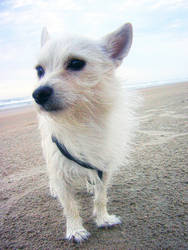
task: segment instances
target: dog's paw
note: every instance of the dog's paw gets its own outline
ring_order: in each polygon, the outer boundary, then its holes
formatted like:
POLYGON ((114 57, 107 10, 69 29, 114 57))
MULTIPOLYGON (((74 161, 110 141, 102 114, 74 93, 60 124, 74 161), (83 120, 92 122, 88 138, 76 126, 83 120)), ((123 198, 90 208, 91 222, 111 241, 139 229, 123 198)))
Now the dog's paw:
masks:
POLYGON ((72 241, 78 243, 80 243, 89 238, 90 234, 86 229, 82 228, 78 229, 72 230, 67 231, 66 238, 67 240, 72 241))
POLYGON ((53 198, 57 198, 57 195, 55 190, 53 186, 51 184, 50 186, 50 194, 53 198))
POLYGON ((96 222, 97 226, 101 228, 106 227, 110 227, 116 225, 121 224, 121 222, 120 218, 115 215, 111 215, 107 214, 102 217, 96 219, 96 222))
POLYGON ((93 195, 94 193, 94 186, 95 188, 94 184, 92 184, 88 182, 86 184, 86 188, 88 193, 93 195))

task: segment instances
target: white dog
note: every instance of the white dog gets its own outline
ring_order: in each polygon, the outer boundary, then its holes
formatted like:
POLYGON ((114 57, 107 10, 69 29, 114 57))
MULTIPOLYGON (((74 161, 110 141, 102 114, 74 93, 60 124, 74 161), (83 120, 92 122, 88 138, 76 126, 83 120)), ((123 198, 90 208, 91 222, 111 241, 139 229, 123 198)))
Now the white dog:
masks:
POLYGON ((114 32, 96 41, 91 40, 74 36, 65 36, 59 39, 51 39, 46 29, 43 30, 41 40, 41 49, 36 68, 38 76, 38 83, 33 93, 38 113, 39 123, 42 139, 42 147, 46 161, 50 184, 50 188, 51 194, 57 196, 63 206, 66 219, 66 238, 80 242, 88 238, 89 232, 83 227, 77 203, 74 198, 75 186, 82 184, 91 184, 94 188, 94 213, 98 227, 107 227, 122 223, 116 215, 110 215, 107 210, 107 186, 114 171, 124 164, 130 150, 130 142, 137 123, 134 114, 134 108, 137 101, 137 97, 130 95, 121 84, 115 76, 115 71, 129 51, 132 41, 132 28, 131 24, 127 23, 114 32))

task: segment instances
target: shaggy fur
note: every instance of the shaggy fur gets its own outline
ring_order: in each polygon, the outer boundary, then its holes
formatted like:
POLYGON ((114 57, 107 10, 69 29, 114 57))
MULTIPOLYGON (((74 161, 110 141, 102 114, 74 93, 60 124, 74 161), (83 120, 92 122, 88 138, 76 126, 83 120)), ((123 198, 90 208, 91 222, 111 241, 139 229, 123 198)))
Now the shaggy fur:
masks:
POLYGON ((133 111, 137 105, 137 97, 125 89, 115 75, 115 70, 120 64, 129 51, 132 41, 132 25, 126 24, 121 28, 99 40, 95 41, 74 36, 68 36, 57 39, 50 39, 46 30, 42 30, 41 49, 38 60, 38 65, 42 66, 45 72, 43 76, 39 79, 36 89, 42 86, 50 86, 53 90, 52 96, 43 104, 35 104, 38 111, 39 125, 42 138, 42 147, 47 166, 47 169, 49 177, 51 194, 58 197, 64 209, 67 227, 66 238, 70 240, 73 239, 78 242, 87 239, 89 234, 82 224, 77 203, 74 197, 74 190, 77 185, 91 183, 94 187, 94 214, 96 218, 97 227, 110 226, 121 223, 120 218, 114 215, 109 215, 106 208, 107 202, 107 198, 106 191, 112 175, 119 167, 124 165, 130 151, 130 143, 136 127, 138 123, 133 111), (56 137, 60 143, 64 144, 70 153, 81 160, 88 162, 95 166, 103 172, 103 177, 101 181, 96 171, 83 168, 77 164, 64 157, 52 141, 52 135, 56 137), (70 60, 75 58, 87 62, 83 69, 77 71, 68 69, 67 66, 70 60))

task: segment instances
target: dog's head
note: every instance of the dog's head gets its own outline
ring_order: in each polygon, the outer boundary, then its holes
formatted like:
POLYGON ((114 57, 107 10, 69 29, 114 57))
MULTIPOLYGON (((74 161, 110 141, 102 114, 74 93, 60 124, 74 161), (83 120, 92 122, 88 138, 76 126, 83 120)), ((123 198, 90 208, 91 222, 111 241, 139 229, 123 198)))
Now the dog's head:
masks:
POLYGON ((91 40, 74 36, 64 37, 60 39, 51 39, 46 29, 43 30, 41 38, 41 49, 36 67, 38 78, 37 86, 33 93, 33 97, 38 107, 42 112, 47 111, 48 113, 61 112, 65 112, 65 110, 71 109, 77 112, 79 111, 86 112, 93 108, 88 105, 92 103, 94 105, 99 102, 99 99, 105 99, 108 94, 108 89, 113 88, 114 82, 114 71, 121 63, 124 57, 127 55, 132 43, 132 25, 127 23, 117 30, 101 39, 96 41, 91 40))

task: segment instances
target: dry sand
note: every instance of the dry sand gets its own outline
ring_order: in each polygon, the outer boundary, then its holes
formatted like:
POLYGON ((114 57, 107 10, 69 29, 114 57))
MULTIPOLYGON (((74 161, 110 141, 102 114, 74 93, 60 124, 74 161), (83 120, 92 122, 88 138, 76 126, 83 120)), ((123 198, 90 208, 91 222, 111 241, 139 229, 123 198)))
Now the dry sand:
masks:
POLYGON ((36 116, 32 108, 28 108, 0 113, 0 172, 1 176, 0 183, 1 188, 0 195, 0 249, 111 249, 188 249, 188 197, 186 193, 188 185, 188 96, 188 83, 152 88, 141 91, 145 98, 145 103, 139 114, 142 120, 141 126, 137 134, 137 145, 132 156, 132 162, 121 171, 119 175, 114 178, 114 183, 109 192, 110 199, 109 208, 110 213, 114 213, 122 217, 123 225, 108 229, 97 229, 90 214, 92 206, 91 196, 85 192, 78 193, 82 206, 81 214, 84 218, 85 226, 92 234, 88 241, 78 245, 64 240, 65 230, 65 220, 62 214, 62 209, 58 201, 50 197, 47 178, 45 171, 45 166, 40 146, 40 137, 37 128, 37 121, 36 116))

